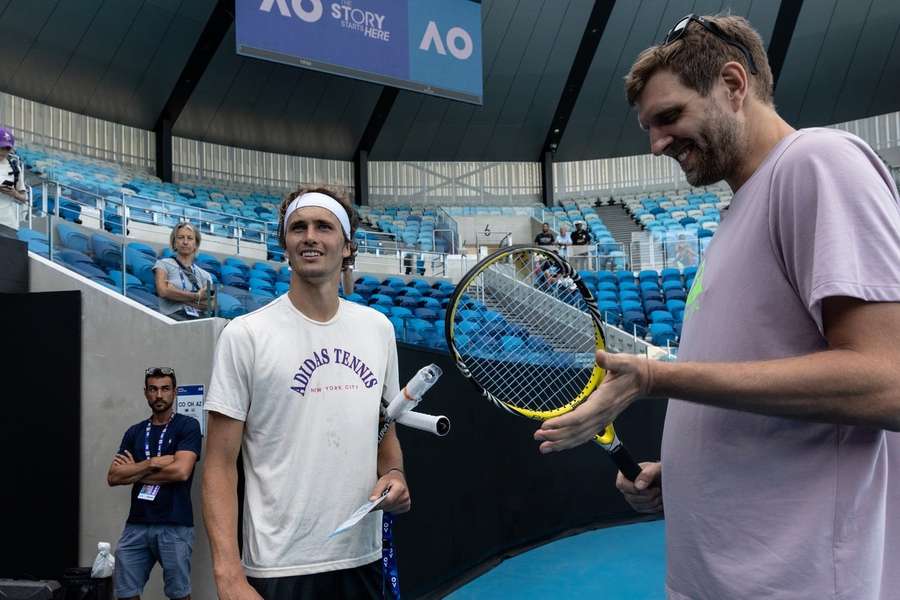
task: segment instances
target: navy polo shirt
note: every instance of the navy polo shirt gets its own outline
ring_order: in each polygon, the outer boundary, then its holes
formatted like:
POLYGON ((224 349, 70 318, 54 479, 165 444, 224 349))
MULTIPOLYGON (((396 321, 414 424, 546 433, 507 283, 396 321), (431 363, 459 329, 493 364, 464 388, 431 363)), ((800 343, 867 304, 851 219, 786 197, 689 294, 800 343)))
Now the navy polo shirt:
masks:
MULTIPOLYGON (((137 497, 144 484, 136 483, 132 486, 131 499, 131 506, 127 522, 134 524, 168 524, 186 526, 193 526, 193 517, 190 493, 194 470, 186 481, 180 482, 160 483, 160 489, 154 501, 141 500, 137 497)), ((184 415, 174 414, 163 441, 162 455, 173 455, 178 451, 193 451, 200 458, 202 441, 199 423, 196 419, 184 415)), ((145 440, 147 421, 146 419, 128 428, 119 449, 121 455, 127 449, 137 463, 149 458, 145 452, 145 440)), ((150 456, 157 456, 160 436, 166 425, 153 425, 150 430, 149 439, 150 456)))

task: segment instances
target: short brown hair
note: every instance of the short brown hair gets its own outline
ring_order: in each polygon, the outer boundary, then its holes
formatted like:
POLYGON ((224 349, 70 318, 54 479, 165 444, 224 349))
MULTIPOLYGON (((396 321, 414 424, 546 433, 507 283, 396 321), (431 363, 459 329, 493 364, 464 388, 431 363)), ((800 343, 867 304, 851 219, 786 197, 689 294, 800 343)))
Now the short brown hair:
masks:
POLYGON ((677 76, 684 85, 699 92, 701 96, 708 96, 723 66, 728 62, 738 62, 747 70, 751 87, 756 97, 767 105, 773 105, 773 77, 761 37, 745 18, 737 16, 704 16, 703 19, 714 22, 722 31, 747 48, 757 68, 757 74, 752 74, 744 54, 740 50, 707 31, 699 23, 689 22, 683 36, 669 44, 655 45, 641 52, 625 78, 625 89, 629 105, 634 106, 650 78, 659 70, 668 70, 677 76))
POLYGON ((357 251, 357 245, 353 239, 360 222, 358 214, 348 196, 336 187, 320 185, 318 186, 301 186, 284 198, 279 208, 278 237, 279 243, 282 248, 286 248, 285 231, 285 213, 290 203, 296 198, 307 193, 321 193, 333 198, 346 210, 350 224, 350 238, 346 240, 350 244, 351 255, 343 260, 342 269, 353 264, 357 251))
POLYGON ((199 251, 201 240, 201 232, 189 222, 180 222, 172 230, 170 234, 170 246, 173 251, 176 249, 175 242, 176 237, 179 231, 184 228, 190 228, 194 234, 196 243, 196 251, 199 251))

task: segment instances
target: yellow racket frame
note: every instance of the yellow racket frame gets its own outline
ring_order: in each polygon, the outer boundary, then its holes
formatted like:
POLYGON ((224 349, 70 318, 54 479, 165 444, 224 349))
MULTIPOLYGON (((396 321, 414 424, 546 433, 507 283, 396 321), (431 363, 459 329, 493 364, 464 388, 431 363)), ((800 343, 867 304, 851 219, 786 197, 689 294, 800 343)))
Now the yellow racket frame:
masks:
MULTIPOLYGON (((559 408, 547 411, 535 411, 514 406, 486 392, 494 402, 502 404, 511 411, 533 420, 544 421, 568 413, 588 398, 593 391, 599 386, 605 376, 605 370, 595 363, 591 376, 579 394, 573 400, 559 408)), ((471 281, 495 263, 519 251, 533 249, 546 254, 561 264, 568 265, 559 255, 548 250, 527 245, 520 245, 503 249, 486 258, 463 278, 459 285, 463 286, 460 290, 465 289, 471 281)), ((449 346, 453 351, 458 362, 462 363, 453 341, 455 336, 453 325, 459 303, 453 302, 451 311, 447 317, 447 336, 450 342, 449 346)), ((606 425, 603 432, 595 436, 594 441, 605 448, 613 444, 616 439, 615 429, 611 423, 606 425)), ((590 314, 594 328, 596 350, 605 350, 605 344, 600 324, 595 315, 590 314)), ((581 291, 584 285, 575 272, 575 279, 581 291)), ((456 297, 462 297, 461 293, 456 297)))

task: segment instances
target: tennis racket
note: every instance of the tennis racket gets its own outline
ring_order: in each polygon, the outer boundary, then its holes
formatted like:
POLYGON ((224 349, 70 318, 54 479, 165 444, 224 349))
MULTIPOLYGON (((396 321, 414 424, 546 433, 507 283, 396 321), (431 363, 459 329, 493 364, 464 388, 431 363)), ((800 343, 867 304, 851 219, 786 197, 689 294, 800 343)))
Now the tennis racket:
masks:
MULTIPOLYGON (((584 401, 602 381, 606 372, 596 364, 596 351, 605 348, 599 310, 594 297, 575 270, 558 254, 540 246, 514 245, 497 251, 482 260, 462 278, 448 304, 445 332, 450 352, 461 372, 495 405, 515 414, 541 421, 567 413, 584 401)), ((593 440, 606 450, 624 476, 633 481, 641 470, 617 436, 611 423, 593 440)))

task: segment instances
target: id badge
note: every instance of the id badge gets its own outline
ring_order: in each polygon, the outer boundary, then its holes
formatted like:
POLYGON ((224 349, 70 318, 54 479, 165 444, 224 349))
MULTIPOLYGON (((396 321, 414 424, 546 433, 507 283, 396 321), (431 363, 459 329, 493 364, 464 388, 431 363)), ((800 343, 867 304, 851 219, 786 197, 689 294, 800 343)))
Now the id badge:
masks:
POLYGON ((185 305, 184 307, 185 313, 189 316, 195 317, 199 317, 199 313, 196 307, 185 305))
POLYGON ((160 485, 156 484, 146 484, 142 486, 137 498, 141 500, 154 501, 160 489, 160 485))

